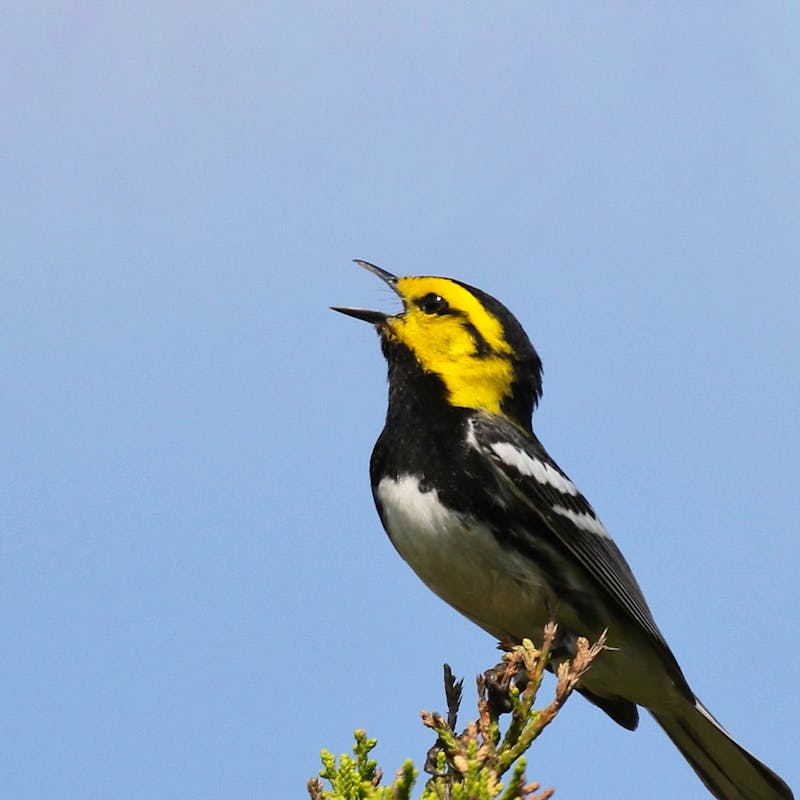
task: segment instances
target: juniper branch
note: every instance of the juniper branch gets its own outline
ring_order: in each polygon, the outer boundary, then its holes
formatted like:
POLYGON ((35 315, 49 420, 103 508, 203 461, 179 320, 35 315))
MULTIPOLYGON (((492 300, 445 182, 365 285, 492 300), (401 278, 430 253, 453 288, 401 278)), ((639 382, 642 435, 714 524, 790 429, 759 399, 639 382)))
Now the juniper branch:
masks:
MULTIPOLYGON (((552 788, 541 789, 540 784, 526 780, 524 754, 533 742, 554 719, 593 662, 605 648, 605 631, 594 645, 579 637, 573 659, 559 663, 555 669, 557 680, 555 696, 547 706, 539 710, 534 709, 535 699, 551 656, 556 634, 555 622, 545 626, 541 649, 528 640, 507 649, 501 662, 477 677, 478 715, 460 733, 456 729, 463 681, 456 681, 447 664, 444 672, 447 715, 421 711, 422 723, 436 733, 436 742, 429 752, 425 767, 430 776, 419 800, 546 800, 554 793, 552 788), (505 733, 501 733, 500 717, 510 713, 505 733)), ((323 767, 318 778, 312 778, 307 785, 310 800, 408 800, 418 773, 411 762, 406 760, 390 785, 381 785, 382 773, 370 755, 377 742, 357 729, 353 749, 354 758, 345 753, 337 759, 327 751, 322 752, 323 767)))

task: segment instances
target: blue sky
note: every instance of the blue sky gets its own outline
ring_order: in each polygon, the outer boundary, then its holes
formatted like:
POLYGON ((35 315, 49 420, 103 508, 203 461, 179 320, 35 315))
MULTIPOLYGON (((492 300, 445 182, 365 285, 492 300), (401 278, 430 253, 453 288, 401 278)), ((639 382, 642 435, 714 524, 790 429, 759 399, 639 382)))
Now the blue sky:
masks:
MULTIPOLYGON (((51 3, 18 4, 4 15, 0 37, 0 165, 6 200, 1 214, 0 575, 0 768, 6 798, 217 798, 302 797, 322 747, 345 751, 357 726, 380 738, 378 758, 389 774, 408 756, 420 764, 431 741, 416 717, 419 708, 442 709, 441 663, 469 678, 494 662, 494 642, 427 592, 392 550, 372 508, 366 465, 385 410, 385 368, 370 328, 328 311, 329 304, 396 307, 387 288, 349 262, 363 257, 399 274, 445 274, 481 287, 508 304, 527 328, 545 363, 545 393, 535 428, 554 457, 586 493, 634 568, 658 620, 696 692, 730 730, 797 789, 798 656, 800 313, 800 10, 788 3, 149 3, 51 3)), ((568 797, 705 797, 702 787, 649 717, 630 735, 577 697, 533 752, 528 774, 568 797)))

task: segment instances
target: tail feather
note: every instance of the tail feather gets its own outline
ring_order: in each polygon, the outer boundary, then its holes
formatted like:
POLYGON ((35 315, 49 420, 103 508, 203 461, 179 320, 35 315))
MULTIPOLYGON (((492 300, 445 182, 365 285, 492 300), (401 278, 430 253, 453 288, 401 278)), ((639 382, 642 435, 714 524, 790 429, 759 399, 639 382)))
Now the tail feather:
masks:
POLYGON ((696 697, 693 703, 687 700, 685 706, 651 713, 714 796, 720 800, 793 800, 792 792, 782 779, 732 739, 696 697))

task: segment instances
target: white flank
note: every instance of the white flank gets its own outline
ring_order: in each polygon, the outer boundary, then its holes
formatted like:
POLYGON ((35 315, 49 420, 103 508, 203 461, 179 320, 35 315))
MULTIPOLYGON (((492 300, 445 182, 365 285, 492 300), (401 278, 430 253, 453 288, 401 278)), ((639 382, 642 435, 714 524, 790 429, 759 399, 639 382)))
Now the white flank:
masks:
POLYGON ((506 464, 513 467, 522 474, 532 477, 541 484, 548 484, 562 493, 575 496, 579 493, 573 483, 550 465, 531 456, 522 450, 507 442, 495 442, 490 446, 496 455, 506 464))
POLYGON ((462 524, 457 513, 449 509, 441 503, 435 490, 421 491, 419 478, 407 473, 396 480, 389 478, 382 479, 378 486, 377 493, 389 517, 390 523, 396 520, 401 528, 409 527, 416 531, 422 531, 428 535, 445 534, 453 527, 460 527, 462 524))
POLYGON ((608 537, 609 535, 602 523, 594 516, 586 512, 577 512, 559 505, 554 505, 552 508, 554 512, 569 519, 575 526, 585 531, 604 537, 608 537))

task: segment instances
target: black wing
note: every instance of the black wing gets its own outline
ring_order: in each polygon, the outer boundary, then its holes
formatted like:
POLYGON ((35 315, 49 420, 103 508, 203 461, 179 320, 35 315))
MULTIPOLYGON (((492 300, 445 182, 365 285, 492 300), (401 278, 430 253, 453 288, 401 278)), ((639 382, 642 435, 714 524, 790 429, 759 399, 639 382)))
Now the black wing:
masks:
POLYGON ((589 503, 549 456, 536 437, 523 431, 503 418, 478 414, 471 419, 472 431, 471 443, 491 466, 500 486, 510 493, 524 516, 535 515, 574 559, 580 564, 601 592, 628 617, 644 629, 661 650, 666 652, 674 664, 674 659, 652 616, 639 586, 623 556, 608 534, 589 503))

